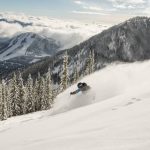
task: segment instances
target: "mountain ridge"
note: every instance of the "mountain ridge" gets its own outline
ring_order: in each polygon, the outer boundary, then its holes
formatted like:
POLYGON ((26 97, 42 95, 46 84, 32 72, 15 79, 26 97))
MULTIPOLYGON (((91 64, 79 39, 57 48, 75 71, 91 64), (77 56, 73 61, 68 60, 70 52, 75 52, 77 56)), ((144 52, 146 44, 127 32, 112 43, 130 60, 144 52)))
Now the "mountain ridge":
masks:
POLYGON ((128 20, 124 22, 109 28, 81 43, 69 49, 64 50, 59 52, 52 57, 53 58, 48 58, 48 57, 26 68, 24 71, 25 76, 30 73, 34 75, 38 73, 38 72, 45 73, 46 73, 48 67, 50 66, 53 73, 53 76, 57 76, 58 83, 61 72, 62 68, 63 55, 65 54, 65 51, 67 51, 69 56, 69 65, 68 63, 70 77, 71 76, 73 76, 73 68, 77 67, 78 68, 80 73, 83 73, 85 68, 86 62, 87 59, 91 50, 93 50, 95 55, 95 69, 98 70, 113 62, 128 62, 141 61, 146 60, 150 58, 150 50, 149 46, 150 40, 150 18, 146 17, 136 17, 128 20), (41 67, 45 65, 45 68, 41 67))
MULTIPOLYGON (((59 52, 52 58, 51 59, 47 58, 47 59, 35 64, 35 65, 38 69, 37 70, 45 73, 49 65, 50 66, 52 67, 52 71, 56 73, 55 68, 61 66, 63 58, 65 51, 67 51, 69 56, 69 70, 71 77, 73 74, 73 68, 76 67, 80 68, 79 72, 83 72, 85 67, 86 61, 88 57, 91 50, 93 50, 95 54, 95 69, 98 70, 109 64, 113 62, 130 62, 141 61, 146 60, 150 58, 150 49, 149 45, 150 41, 150 18, 144 17, 137 17, 130 19, 118 25, 116 25, 92 37, 78 45, 74 46, 73 48, 69 49, 59 52), (42 66, 46 66, 46 69, 43 69, 42 66), (81 62, 82 59, 82 64, 81 62)), ((34 64, 33 66, 28 68, 24 71, 26 75, 30 72, 32 75, 32 69, 30 68, 34 68, 34 64)), ((61 70, 57 72, 57 74, 61 75, 61 70)), ((36 71, 34 69, 34 75, 36 71)))

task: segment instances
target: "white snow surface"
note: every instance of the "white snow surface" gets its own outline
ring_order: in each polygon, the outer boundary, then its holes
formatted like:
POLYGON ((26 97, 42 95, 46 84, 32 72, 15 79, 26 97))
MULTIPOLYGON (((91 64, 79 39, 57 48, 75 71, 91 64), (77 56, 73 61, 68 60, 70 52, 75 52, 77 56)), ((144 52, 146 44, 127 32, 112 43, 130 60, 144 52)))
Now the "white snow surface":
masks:
POLYGON ((128 64, 120 64, 118 65, 114 64, 89 76, 88 76, 81 80, 87 83, 92 88, 86 93, 80 93, 76 95, 70 96, 69 93, 76 89, 76 85, 74 85, 58 96, 52 109, 48 111, 44 111, 22 116, 10 118, 6 121, 0 122, 0 149, 3 150, 72 150, 149 150, 150 148, 150 75, 150 60, 145 62, 128 64))

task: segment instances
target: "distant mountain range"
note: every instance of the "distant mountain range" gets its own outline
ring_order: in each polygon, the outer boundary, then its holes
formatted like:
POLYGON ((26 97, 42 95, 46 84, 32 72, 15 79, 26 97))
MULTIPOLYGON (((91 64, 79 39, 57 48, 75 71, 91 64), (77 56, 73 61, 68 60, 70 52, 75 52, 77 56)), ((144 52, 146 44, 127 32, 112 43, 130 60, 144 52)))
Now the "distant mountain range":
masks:
POLYGON ((16 36, 8 40, 2 40, 0 43, 0 60, 6 60, 17 57, 22 56, 31 56, 35 57, 37 56, 54 55, 60 47, 59 43, 55 43, 57 42, 53 39, 38 35, 38 34, 33 33, 29 32, 30 33, 23 33, 16 36))
POLYGON ((25 16, 10 14, 0 14, 0 25, 1 29, 0 34, 0 74, 7 74, 19 68, 23 68, 28 66, 48 56, 53 56, 59 51, 68 48, 72 47, 75 45, 80 43, 95 34, 102 31, 103 29, 107 28, 107 26, 95 24, 88 24, 80 23, 72 21, 66 21, 44 17, 25 16))
POLYGON ((39 34, 28 32, 30 33, 23 33, 16 36, 12 38, 8 39, 0 39, 0 69, 2 74, 6 74, 15 70, 19 68, 24 68, 22 67, 28 66, 32 63, 36 63, 35 62, 40 60, 44 57, 48 56, 52 56, 58 52, 58 50, 60 47, 59 43, 58 43, 53 39, 38 35, 39 34))
MULTIPOLYGON (((80 72, 84 71, 85 63, 90 51, 94 49, 95 57, 95 67, 97 70, 113 62, 127 62, 142 61, 150 58, 150 49, 149 45, 150 41, 150 18, 144 17, 135 17, 124 22, 118 25, 116 25, 108 29, 103 31, 78 45, 77 45, 72 48, 56 52, 51 58, 48 57, 33 64, 28 67, 28 64, 25 65, 24 76, 26 76, 29 72, 33 75, 37 75, 37 72, 41 72, 42 74, 46 72, 48 67, 50 66, 53 73, 53 79, 57 82, 61 73, 62 67, 63 56, 65 51, 68 50, 69 60, 69 72, 72 77, 74 67, 77 67, 80 72)), ((39 54, 37 49, 39 48, 41 44, 37 45, 34 49, 35 44, 33 44, 27 52, 27 54, 39 54)), ((50 43, 47 45, 51 45, 57 51, 56 49, 59 49, 60 44, 51 39, 50 42, 44 40, 44 43, 50 43)), ((42 52, 47 54, 48 52, 47 50, 42 52)), ((32 36, 28 33, 24 34, 27 36, 28 34, 32 36)), ((16 58, 13 58, 14 63, 16 58)), ((30 59, 31 55, 27 58, 30 59)), ((43 48, 45 44, 43 44, 42 50, 43 48)), ((39 38, 36 34, 35 36, 39 38)))
MULTIPOLYGON (((120 24, 103 31, 103 32, 92 37, 86 41, 70 49, 67 49, 69 57, 69 70, 70 76, 72 76, 74 67, 78 67, 78 68, 80 72, 84 71, 85 65, 86 60, 89 55, 90 50, 94 50, 95 56, 95 66, 96 70, 97 70, 113 62, 130 62, 141 61, 145 60, 150 59, 150 44, 149 46, 150 40, 150 18, 144 17, 136 17, 131 19, 130 19, 120 24)), ((56 79, 55 81, 57 81, 59 76, 61 73, 61 68, 63 56, 65 51, 61 51, 56 54, 53 58, 47 58, 31 66, 24 71, 25 76, 26 74, 30 73, 36 76, 37 72, 45 73, 46 72, 49 65, 51 65, 52 70, 54 75, 56 79)))

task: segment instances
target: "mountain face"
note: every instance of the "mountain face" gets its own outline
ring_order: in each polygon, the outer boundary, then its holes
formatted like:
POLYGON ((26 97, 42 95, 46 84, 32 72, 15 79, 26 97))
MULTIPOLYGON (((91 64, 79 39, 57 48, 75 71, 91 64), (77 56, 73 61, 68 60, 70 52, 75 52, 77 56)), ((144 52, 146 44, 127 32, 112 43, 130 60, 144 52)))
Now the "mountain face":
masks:
POLYGON ((149 45, 150 41, 150 18, 142 17, 138 17, 131 19, 123 23, 113 27, 108 30, 104 31, 103 33, 96 36, 90 39, 88 42, 99 54, 104 56, 105 57, 110 59, 111 60, 130 61, 136 61, 148 59, 150 58, 150 49, 149 45))
POLYGON ((6 38, 1 38, 0 41, 0 73, 2 74, 10 72, 19 68, 21 68, 30 65, 30 64, 40 60, 44 57, 47 56, 52 56, 57 53, 57 52, 60 47, 59 43, 55 43, 57 42, 53 39, 38 35, 38 34, 33 33, 29 32, 30 33, 23 33, 16 36, 10 39, 6 38))
MULTIPOLYGON (((150 58, 150 49, 149 45, 150 41, 150 18, 142 17, 137 17, 126 21, 126 22, 120 24, 112 27, 107 30, 103 31, 102 33, 98 34, 86 41, 70 49, 67 49, 69 57, 69 73, 71 77, 73 74, 73 69, 78 66, 79 71, 82 72, 85 68, 87 57, 88 57, 91 50, 93 50, 95 54, 95 66, 96 70, 97 70, 112 62, 127 62, 142 61, 150 58)), ((52 71, 55 77, 56 77, 60 76, 62 67, 63 56, 65 51, 62 51, 58 53, 52 58, 48 58, 30 67, 24 71, 26 75, 27 74, 30 73, 34 75, 35 74, 39 71, 43 73, 47 71, 48 66, 51 65, 52 71), (36 65, 36 70, 35 68, 33 72, 32 70, 36 65), (45 68, 42 67, 45 66, 45 68)), ((58 79, 57 77, 55 81, 59 80, 58 79)))
POLYGON ((23 33, 21 34, 16 36, 10 39, 9 41, 1 40, 0 47, 0 60, 6 60, 17 57, 22 56, 31 56, 36 57, 34 56, 50 55, 54 55, 54 53, 56 53, 59 47, 59 44, 55 42, 55 40, 41 36, 37 34, 33 33, 23 33))

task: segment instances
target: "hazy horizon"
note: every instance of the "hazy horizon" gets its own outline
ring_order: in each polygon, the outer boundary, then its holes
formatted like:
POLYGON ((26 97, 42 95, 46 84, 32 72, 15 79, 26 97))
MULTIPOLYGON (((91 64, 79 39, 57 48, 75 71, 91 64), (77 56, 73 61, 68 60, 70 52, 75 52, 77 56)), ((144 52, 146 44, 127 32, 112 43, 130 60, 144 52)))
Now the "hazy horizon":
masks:
POLYGON ((69 20, 75 20, 85 22, 94 22, 108 24, 116 24, 130 18, 137 16, 149 16, 150 14, 150 1, 148 0, 125 0, 127 1, 121 0, 90 0, 54 0, 56 1, 48 0, 42 0, 44 1, 36 0, 28 0, 24 1, 14 0, 13 1, 7 0, 4 1, 0 0, 1 3, 0 8, 1 12, 12 12, 18 14, 22 13, 24 14, 36 16, 46 16, 51 18, 55 18, 69 20))

